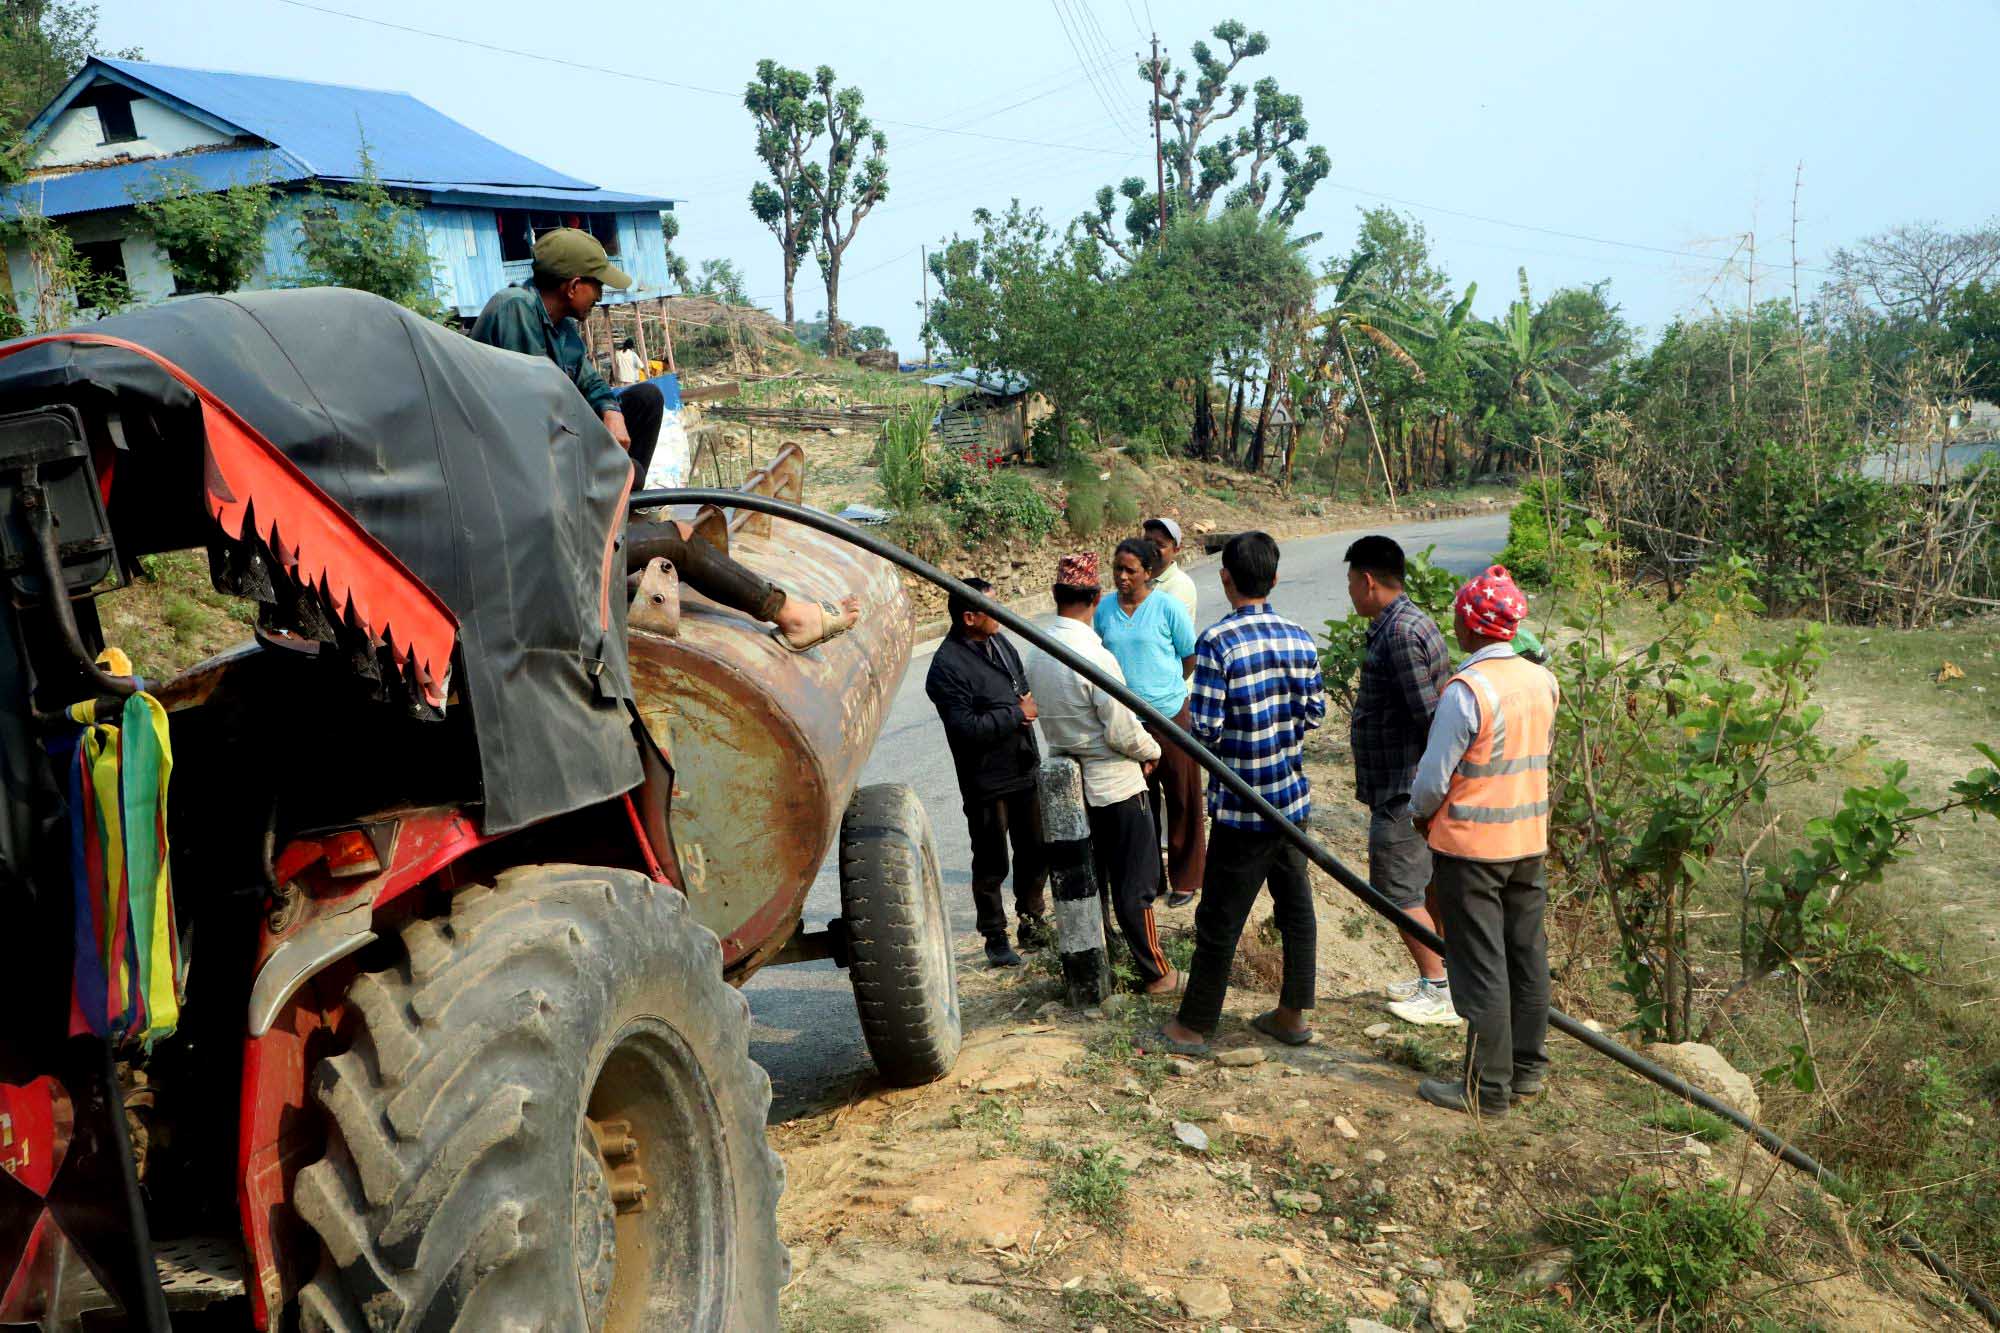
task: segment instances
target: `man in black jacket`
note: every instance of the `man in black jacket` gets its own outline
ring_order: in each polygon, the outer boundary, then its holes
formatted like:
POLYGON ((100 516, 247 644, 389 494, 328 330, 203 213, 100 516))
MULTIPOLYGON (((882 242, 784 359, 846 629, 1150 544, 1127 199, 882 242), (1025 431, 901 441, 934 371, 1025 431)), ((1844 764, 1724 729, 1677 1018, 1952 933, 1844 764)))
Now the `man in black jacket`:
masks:
MULTIPOLYGON (((1022 960, 1009 943, 1002 887, 1009 869, 1008 850, 1011 840, 1016 911, 1021 948, 1047 945, 1052 933, 1046 921, 1046 878, 1039 809, 1035 786, 1040 753, 1032 726, 1037 714, 1018 651, 1000 632, 1000 624, 954 594, 948 605, 952 628, 933 656, 925 687, 943 722, 964 806, 972 848, 972 881, 977 927, 985 939, 988 962, 995 967, 1020 966, 1022 960)), ((977 578, 965 580, 969 587, 986 594, 992 585, 977 578)))

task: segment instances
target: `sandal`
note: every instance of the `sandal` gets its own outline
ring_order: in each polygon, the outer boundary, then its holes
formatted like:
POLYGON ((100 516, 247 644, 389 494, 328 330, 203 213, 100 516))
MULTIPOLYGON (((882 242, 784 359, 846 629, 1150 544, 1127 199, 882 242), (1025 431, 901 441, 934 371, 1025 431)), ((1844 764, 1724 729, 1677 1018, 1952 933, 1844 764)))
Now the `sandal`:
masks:
POLYGON ((1191 1043, 1178 1041, 1167 1035, 1163 1029, 1156 1029, 1143 1040, 1158 1050, 1180 1056, 1207 1056, 1212 1052, 1209 1044, 1205 1041, 1191 1043))
POLYGON ((840 636, 848 631, 858 621, 859 611, 846 613, 836 604, 824 601, 806 603, 819 609, 821 617, 819 630, 800 639, 793 638, 775 625, 771 632, 772 637, 790 651, 802 653, 840 636))
POLYGON ((1278 1026, 1272 1021, 1272 1011, 1267 1011, 1251 1019, 1249 1025, 1258 1032, 1282 1044, 1289 1046, 1301 1046, 1311 1043, 1313 1036, 1311 1029, 1299 1030, 1289 1030, 1278 1026))

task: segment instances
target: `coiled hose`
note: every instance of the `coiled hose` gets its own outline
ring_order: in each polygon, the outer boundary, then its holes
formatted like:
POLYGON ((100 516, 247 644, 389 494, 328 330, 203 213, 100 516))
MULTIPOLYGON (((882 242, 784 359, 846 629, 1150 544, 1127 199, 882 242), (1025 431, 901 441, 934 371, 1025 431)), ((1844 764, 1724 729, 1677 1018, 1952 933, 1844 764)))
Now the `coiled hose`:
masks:
MULTIPOLYGON (((1289 820, 1205 746, 1126 687, 1012 611, 896 545, 823 512, 760 494, 719 489, 696 488, 641 491, 630 498, 631 509, 690 504, 749 510, 796 522, 847 542, 892 563, 966 601, 1114 697, 1197 761, 1210 775, 1248 804, 1314 863, 1390 923, 1442 955, 1446 946, 1441 936, 1410 918, 1309 834, 1289 820)), ((1841 1188, 1841 1178, 1810 1155, 1729 1104, 1696 1087, 1637 1052, 1553 1008, 1549 1020, 1557 1030, 1684 1100, 1732 1123, 1780 1159, 1830 1190, 1841 1188)), ((2000 1328, 2000 1307, 1974 1282, 1899 1225, 1884 1224, 1890 1240, 1956 1287, 1994 1328, 2000 1328)))

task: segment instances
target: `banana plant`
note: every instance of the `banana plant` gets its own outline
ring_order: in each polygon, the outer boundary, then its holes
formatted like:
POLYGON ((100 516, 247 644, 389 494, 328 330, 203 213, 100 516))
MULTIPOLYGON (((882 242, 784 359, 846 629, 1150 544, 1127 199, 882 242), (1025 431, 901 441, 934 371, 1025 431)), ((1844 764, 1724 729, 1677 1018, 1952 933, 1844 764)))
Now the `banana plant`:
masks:
POLYGON ((1537 328, 1526 272, 1518 269, 1519 294, 1502 319, 1486 326, 1473 337, 1486 366, 1506 384, 1508 400, 1524 404, 1545 403, 1576 397, 1576 390, 1555 368, 1567 354, 1582 346, 1581 340, 1565 330, 1537 328))

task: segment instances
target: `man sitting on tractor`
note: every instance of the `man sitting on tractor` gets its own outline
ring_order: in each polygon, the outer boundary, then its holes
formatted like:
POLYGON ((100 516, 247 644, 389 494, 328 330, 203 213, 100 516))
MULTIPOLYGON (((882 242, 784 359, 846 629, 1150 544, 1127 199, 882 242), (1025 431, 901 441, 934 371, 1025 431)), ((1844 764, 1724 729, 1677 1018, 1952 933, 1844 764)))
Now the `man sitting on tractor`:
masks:
MULTIPOLYGON (((657 385, 642 383, 615 391, 589 362, 581 327, 608 285, 624 291, 632 285, 631 277, 611 263, 603 245, 582 229, 560 228, 544 233, 534 245, 531 281, 502 289, 487 302, 470 331, 474 339, 503 349, 550 358, 568 376, 631 459, 639 486, 643 486, 664 418, 665 399, 657 385)), ((673 524, 674 532, 649 537, 649 545, 670 562, 690 587, 722 605, 776 625, 775 637, 788 648, 801 652, 846 632, 859 616, 859 600, 851 596, 838 605, 794 596, 673 524)))

